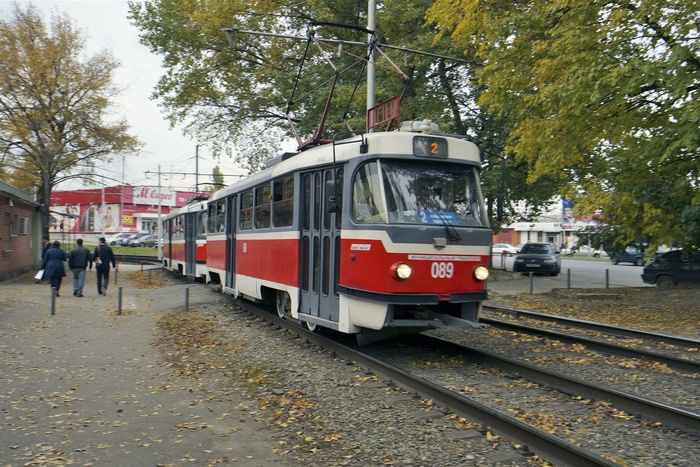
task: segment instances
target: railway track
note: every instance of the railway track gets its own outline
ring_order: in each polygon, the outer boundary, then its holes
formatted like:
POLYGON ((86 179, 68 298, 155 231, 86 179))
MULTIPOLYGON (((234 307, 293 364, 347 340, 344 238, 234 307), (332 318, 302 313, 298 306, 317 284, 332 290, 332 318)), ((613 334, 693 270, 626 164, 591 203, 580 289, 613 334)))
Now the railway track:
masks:
MULTIPOLYGON (((480 322, 502 329, 525 334, 542 336, 551 339, 556 339, 562 342, 573 345, 579 344, 584 345, 591 350, 627 358, 641 358, 649 361, 661 363, 679 371, 694 373, 700 373, 700 362, 671 356, 657 352, 639 348, 635 348, 573 334, 519 324, 491 318, 481 318, 480 322)), ((700 347, 700 342, 695 342, 691 339, 676 338, 672 336, 644 332, 640 332, 638 339, 650 338, 654 342, 663 342, 674 341, 676 346, 680 342, 689 347, 700 347)), ((596 328, 596 323, 586 322, 584 329, 615 337, 628 333, 632 334, 634 330, 619 328, 602 324, 596 328)))
POLYGON ((135 255, 115 254, 115 258, 119 263, 136 264, 147 264, 152 266, 157 265, 162 266, 162 261, 155 256, 141 255, 135 255))
POLYGON ((318 333, 312 333, 302 326, 287 319, 281 319, 272 314, 271 310, 245 301, 236 301, 242 308, 278 326, 289 330, 309 341, 341 357, 352 361, 377 375, 421 396, 451 409, 455 414, 489 426, 496 433, 512 441, 526 445, 539 456, 552 462, 563 465, 590 466, 618 466, 597 453, 569 442, 521 421, 510 415, 420 377, 381 360, 374 358, 363 351, 318 333))
POLYGON ((700 348, 700 340, 687 338, 661 333, 657 333, 609 325, 602 323, 576 319, 532 311, 501 307, 484 306, 484 311, 501 313, 509 315, 515 318, 526 318, 543 322, 555 324, 572 328, 588 330, 600 333, 605 333, 610 335, 634 339, 642 339, 669 345, 700 348))
MULTIPOLYGON (((341 342, 343 340, 312 333, 289 320, 281 320, 269 310, 247 302, 238 302, 245 309, 279 326, 289 329, 311 342, 320 346, 341 357, 355 362, 373 373, 452 410, 457 415, 488 426, 498 434, 516 443, 523 444, 539 456, 555 464, 568 465, 617 465, 596 451, 587 449, 526 423, 493 405, 487 404, 450 389, 441 384, 390 363, 383 358, 374 357, 364 348, 341 342)), ((449 341, 420 334, 403 340, 407 346, 429 348, 439 352, 448 352, 480 365, 500 369, 537 384, 558 390, 578 400, 582 398, 609 402, 618 409, 632 414, 639 419, 645 419, 652 423, 659 423, 696 435, 700 435, 700 415, 674 406, 609 388, 492 353, 482 351, 449 341)))
POLYGON ((591 383, 569 375, 535 366, 527 363, 439 338, 424 335, 420 335, 412 339, 412 344, 438 348, 442 351, 448 351, 474 362, 517 374, 521 377, 538 384, 554 388, 572 396, 579 396, 591 399, 608 401, 621 410, 691 433, 700 434, 700 414, 695 413, 647 398, 605 387, 599 384, 591 383))

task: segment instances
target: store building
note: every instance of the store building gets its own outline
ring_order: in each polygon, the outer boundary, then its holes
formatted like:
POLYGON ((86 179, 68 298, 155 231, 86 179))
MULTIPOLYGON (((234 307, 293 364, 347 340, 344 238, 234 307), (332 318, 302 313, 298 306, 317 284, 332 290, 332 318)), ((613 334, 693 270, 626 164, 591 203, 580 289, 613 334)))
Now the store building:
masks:
POLYGON ((571 248, 579 243, 579 233, 586 231, 587 232, 600 226, 599 222, 592 216, 584 218, 575 214, 572 204, 565 200, 561 200, 554 203, 540 216, 527 220, 523 218, 519 221, 503 226, 493 239, 493 243, 508 243, 516 245, 532 242, 547 242, 563 248, 571 248))
POLYGON ((162 219, 173 209, 184 206, 194 196, 193 192, 173 190, 167 187, 139 186, 122 185, 102 188, 52 192, 49 225, 49 232, 53 235, 65 236, 74 234, 89 238, 121 232, 132 233, 146 232, 157 233, 159 215, 162 219))
POLYGON ((38 269, 41 258, 41 232, 40 215, 38 211, 39 205, 31 197, 21 190, 0 180, 0 279, 10 277, 30 269, 38 269))

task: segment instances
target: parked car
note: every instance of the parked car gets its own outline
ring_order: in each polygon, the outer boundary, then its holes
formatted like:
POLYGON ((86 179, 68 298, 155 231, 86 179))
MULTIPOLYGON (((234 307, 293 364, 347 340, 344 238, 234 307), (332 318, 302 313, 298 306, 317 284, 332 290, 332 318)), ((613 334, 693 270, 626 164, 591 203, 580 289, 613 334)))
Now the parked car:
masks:
POLYGON ((513 268, 513 272, 530 273, 528 272, 541 273, 547 273, 553 276, 557 276, 561 270, 561 257, 558 250, 550 243, 526 243, 515 257, 513 268))
POLYGON ((125 239, 131 236, 133 234, 127 233, 117 233, 119 234, 114 234, 107 237, 106 238, 106 244, 113 246, 117 245, 121 245, 122 238, 123 239, 125 239))
POLYGON ((587 256, 595 258, 599 258, 604 255, 606 255, 607 254, 603 251, 599 249, 594 249, 587 245, 583 245, 582 247, 581 245, 578 251, 587 256))
POLYGON ((129 241, 128 246, 135 247, 153 247, 157 246, 158 239, 159 239, 157 235, 151 235, 147 234, 141 237, 135 238, 129 241))
POLYGON ((642 275, 642 282, 650 284, 654 284, 660 287, 668 287, 681 284, 691 284, 700 285, 700 251, 690 254, 686 254, 681 250, 673 250, 656 257, 644 267, 642 275))
POLYGON ((614 253, 611 259, 612 263, 616 265, 619 263, 631 263, 638 266, 643 266, 645 263, 645 252, 636 248, 632 247, 628 247, 624 252, 620 252, 614 253))
POLYGON ((516 254, 520 251, 516 247, 510 244, 506 243, 497 243, 492 245, 492 255, 501 255, 504 251, 509 254, 516 254))
MULTIPOLYGON (((622 262, 626 262, 631 263, 638 266, 645 266, 645 251, 637 248, 632 247, 628 247, 624 252, 619 252, 612 255, 611 259, 612 263, 616 265, 617 264, 622 262)), ((657 256, 666 252, 660 249, 655 252, 657 256)))
POLYGON ((129 246, 129 243, 133 240, 149 235, 149 233, 136 233, 138 234, 133 234, 126 238, 122 239, 120 245, 125 246, 129 246))

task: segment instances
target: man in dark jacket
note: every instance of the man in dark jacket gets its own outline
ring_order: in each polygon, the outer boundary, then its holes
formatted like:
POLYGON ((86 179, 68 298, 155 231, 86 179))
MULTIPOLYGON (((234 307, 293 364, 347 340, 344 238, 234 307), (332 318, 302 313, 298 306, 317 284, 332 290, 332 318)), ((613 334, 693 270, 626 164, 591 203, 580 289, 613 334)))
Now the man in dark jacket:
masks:
POLYGON ((73 282, 74 290, 73 295, 79 297, 83 297, 83 290, 87 267, 92 268, 92 259, 89 250, 83 246, 83 239, 76 239, 77 246, 70 251, 68 258, 68 264, 73 273, 73 282))
POLYGON ((107 245, 104 237, 99 237, 99 244, 95 249, 92 260, 95 264, 95 268, 97 276, 97 282, 98 294, 107 296, 106 295, 109 279, 110 263, 116 270, 116 261, 111 247, 107 245))
POLYGON ((62 278, 66 275, 65 272, 64 262, 66 261, 66 254, 60 247, 60 241, 54 241, 52 247, 48 250, 44 256, 41 267, 44 271, 44 276, 49 276, 51 286, 56 292, 56 297, 60 296, 59 291, 61 286, 62 278))

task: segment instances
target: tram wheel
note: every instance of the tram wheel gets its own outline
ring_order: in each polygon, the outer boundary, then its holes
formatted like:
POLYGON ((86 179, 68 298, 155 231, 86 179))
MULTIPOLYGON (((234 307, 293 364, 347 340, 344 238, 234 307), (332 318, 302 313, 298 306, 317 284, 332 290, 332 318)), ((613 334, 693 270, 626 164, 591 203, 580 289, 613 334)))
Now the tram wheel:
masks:
POLYGON ((316 332, 319 328, 319 326, 315 323, 311 323, 313 322, 306 321, 305 323, 308 330, 312 332, 316 332))
POLYGON ((278 316, 283 319, 290 314, 291 308, 291 300, 289 295, 286 291, 282 291, 278 290, 276 300, 276 307, 278 316))

